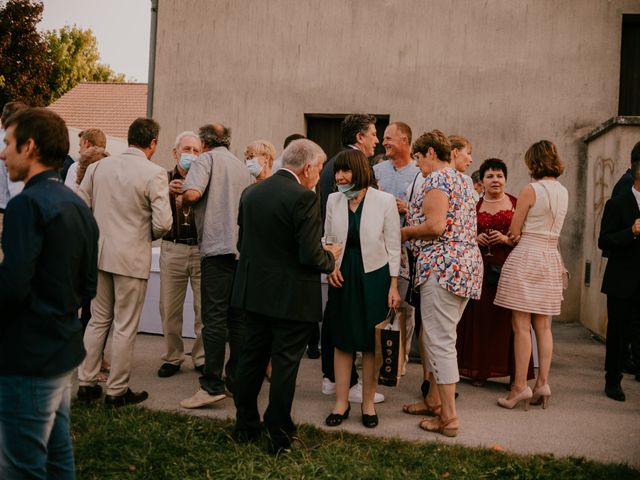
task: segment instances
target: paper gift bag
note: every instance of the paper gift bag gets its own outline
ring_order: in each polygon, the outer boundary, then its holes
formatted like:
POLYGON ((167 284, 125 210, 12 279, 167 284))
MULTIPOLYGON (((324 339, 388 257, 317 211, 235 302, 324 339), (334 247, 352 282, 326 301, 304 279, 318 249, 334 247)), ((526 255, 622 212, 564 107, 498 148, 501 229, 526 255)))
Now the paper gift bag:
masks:
POLYGON ((405 359, 405 336, 406 308, 400 307, 395 309, 390 309, 385 320, 375 326, 375 371, 378 372, 378 384, 389 386, 396 386, 399 384, 405 359))

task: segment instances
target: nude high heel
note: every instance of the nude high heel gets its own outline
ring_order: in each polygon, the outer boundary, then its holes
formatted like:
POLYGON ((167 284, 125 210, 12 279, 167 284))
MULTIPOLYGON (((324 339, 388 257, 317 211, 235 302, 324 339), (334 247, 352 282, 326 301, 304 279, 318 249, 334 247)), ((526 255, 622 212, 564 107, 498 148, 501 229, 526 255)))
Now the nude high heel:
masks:
POLYGON ((498 405, 504 408, 512 409, 517 406, 521 402, 523 402, 524 410, 527 411, 530 400, 533 396, 533 392, 529 386, 526 386, 524 389, 510 400, 506 398, 499 398, 497 401, 498 405))
POLYGON ((533 395, 530 401, 530 405, 542 405, 542 408, 545 409, 549 401, 551 394, 551 390, 549 384, 544 385, 533 390, 533 395))

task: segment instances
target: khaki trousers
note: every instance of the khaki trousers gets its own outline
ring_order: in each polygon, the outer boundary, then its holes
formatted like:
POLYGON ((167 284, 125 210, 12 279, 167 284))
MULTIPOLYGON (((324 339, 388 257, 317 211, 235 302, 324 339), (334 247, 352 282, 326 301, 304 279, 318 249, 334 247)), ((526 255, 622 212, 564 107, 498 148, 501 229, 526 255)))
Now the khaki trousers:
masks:
POLYGON ((201 279, 200 256, 198 244, 192 246, 166 241, 162 241, 160 256, 160 311, 166 348, 165 354, 161 357, 164 362, 180 366, 184 360, 184 346, 182 336, 184 302, 189 281, 190 281, 193 294, 193 303, 195 319, 194 326, 196 337, 191 354, 194 366, 204 365, 204 351, 202 339, 201 304, 201 279))
POLYGON ((88 354, 78 369, 79 386, 97 385, 104 348, 109 330, 113 323, 113 332, 111 344, 111 369, 106 386, 106 394, 116 396, 125 394, 128 388, 134 346, 147 287, 147 280, 118 275, 98 270, 97 294, 91 304, 92 316, 84 333, 84 346, 88 354))

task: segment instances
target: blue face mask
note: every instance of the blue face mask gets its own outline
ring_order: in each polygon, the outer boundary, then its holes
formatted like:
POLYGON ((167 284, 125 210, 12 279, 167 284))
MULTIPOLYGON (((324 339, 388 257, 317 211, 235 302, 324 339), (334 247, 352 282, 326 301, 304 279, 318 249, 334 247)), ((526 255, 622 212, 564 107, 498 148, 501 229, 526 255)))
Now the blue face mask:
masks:
POLYGON ((342 193, 350 200, 354 198, 358 195, 359 191, 354 189, 354 184, 350 184, 342 185, 338 184, 337 187, 338 191, 342 193))
POLYGON ((195 155, 186 153, 182 153, 179 162, 180 167, 186 171, 188 171, 193 161, 195 161, 197 157, 195 155))
POLYGON ((263 166, 259 163, 257 159, 253 158, 246 160, 246 165, 250 173, 253 177, 257 177, 262 171, 263 170, 263 166))

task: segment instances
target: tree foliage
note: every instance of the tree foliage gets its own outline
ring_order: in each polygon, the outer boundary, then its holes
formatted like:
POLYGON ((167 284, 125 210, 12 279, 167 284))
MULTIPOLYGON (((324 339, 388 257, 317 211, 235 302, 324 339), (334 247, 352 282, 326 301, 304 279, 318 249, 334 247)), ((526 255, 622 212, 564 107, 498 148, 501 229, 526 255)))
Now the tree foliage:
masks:
POLYGON ((124 82, 124 75, 115 73, 106 65, 99 63, 100 57, 95 36, 90 29, 83 30, 74 25, 73 27, 65 26, 57 30, 48 31, 43 35, 48 45, 47 54, 48 60, 52 66, 49 78, 49 83, 54 98, 60 97, 80 82, 87 81, 116 82, 124 82))
POLYGON ((45 55, 47 48, 46 42, 36 29, 36 25, 42 18, 43 4, 29 0, 8 0, 4 5, 0 3, 0 105, 12 100, 21 100, 31 105, 40 106, 47 105, 51 97, 51 89, 48 82, 51 67, 45 55))
POLYGON ((42 2, 34 0, 0 0, 0 106, 10 100, 20 100, 32 106, 42 106, 47 105, 61 96, 79 83, 85 81, 112 82, 124 82, 124 74, 115 74, 108 65, 99 63, 100 57, 95 36, 90 29, 84 30, 75 26, 71 27, 67 26, 40 34, 36 27, 42 18, 43 6, 42 2))

